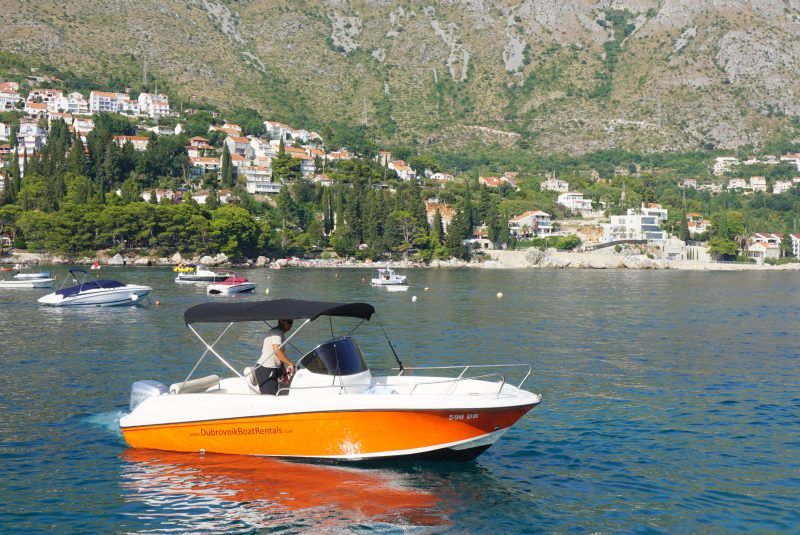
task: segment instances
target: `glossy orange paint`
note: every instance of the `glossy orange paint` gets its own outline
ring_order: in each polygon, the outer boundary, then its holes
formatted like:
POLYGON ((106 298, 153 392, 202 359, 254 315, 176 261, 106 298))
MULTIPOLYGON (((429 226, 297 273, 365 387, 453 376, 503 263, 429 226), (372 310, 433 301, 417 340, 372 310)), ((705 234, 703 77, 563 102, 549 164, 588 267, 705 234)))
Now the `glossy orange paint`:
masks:
POLYGON ((121 429, 125 439, 131 447, 173 451, 196 452, 200 451, 237 454, 301 457, 320 457, 357 456, 429 448, 439 445, 470 440, 512 425, 533 406, 475 410, 343 411, 277 415, 126 428, 121 429))

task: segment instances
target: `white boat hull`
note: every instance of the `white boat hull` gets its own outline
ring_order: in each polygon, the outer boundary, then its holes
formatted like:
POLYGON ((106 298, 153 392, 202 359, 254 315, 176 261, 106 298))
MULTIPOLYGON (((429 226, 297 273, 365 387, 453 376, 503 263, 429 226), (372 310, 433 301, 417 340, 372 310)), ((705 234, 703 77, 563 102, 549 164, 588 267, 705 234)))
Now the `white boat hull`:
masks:
POLYGON ((81 292, 77 294, 65 297, 55 292, 44 296, 37 300, 39 303, 46 306, 121 306, 139 304, 142 300, 142 298, 148 295, 152 288, 147 286, 131 285, 126 285, 122 287, 93 289, 81 292))
POLYGON ((368 393, 370 389, 356 388, 352 394, 334 387, 327 393, 312 394, 309 390, 297 395, 273 396, 248 393, 240 384, 241 378, 224 379, 219 386, 202 393, 184 394, 165 394, 149 397, 119 421, 126 441, 133 447, 179 451, 212 452, 316 459, 351 460, 409 458, 440 459, 463 461, 474 458, 490 446, 521 417, 541 401, 541 396, 507 385, 501 387, 495 382, 467 380, 454 385, 436 377, 379 377, 375 385, 379 393, 368 393), (431 388, 438 389, 438 394, 429 393, 431 388))
POLYGON ((207 294, 211 295, 230 296, 243 293, 254 292, 256 284, 251 282, 243 283, 234 285, 212 284, 207 287, 207 294))
POLYGON ((55 280, 54 278, 38 278, 34 279, 4 280, 0 280, 0 288, 48 288, 52 287, 55 280))

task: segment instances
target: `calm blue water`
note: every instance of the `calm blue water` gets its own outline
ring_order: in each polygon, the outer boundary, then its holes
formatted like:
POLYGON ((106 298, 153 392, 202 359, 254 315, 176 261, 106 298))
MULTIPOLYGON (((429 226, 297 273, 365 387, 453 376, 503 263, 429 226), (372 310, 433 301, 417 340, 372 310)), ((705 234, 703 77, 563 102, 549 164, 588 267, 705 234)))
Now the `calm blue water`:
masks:
MULTIPOLYGON (((410 291, 396 294, 368 287, 368 270, 254 270, 241 272, 271 296, 372 301, 405 365, 529 362, 535 371, 525 385, 545 400, 482 456, 470 464, 414 463, 367 467, 294 463, 248 457, 161 453, 127 449, 115 423, 127 407, 130 383, 135 379, 182 380, 202 351, 181 320, 187 306, 207 300, 202 286, 178 285, 167 268, 107 268, 102 276, 152 285, 158 306, 81 310, 46 309, 34 304, 44 290, 0 290, 0 361, 3 371, 0 405, 0 532, 53 533, 288 533, 297 531, 411 533, 469 532, 582 533, 798 533, 800 482, 800 273, 710 273, 623 271, 555 271, 409 270, 410 291)), ((251 326, 222 345, 242 368, 256 359, 264 329, 251 326)), ((359 330, 364 351, 382 350, 380 329, 359 330)), ((394 363, 386 352, 372 359, 373 368, 387 369, 394 363)), ((53 267, 61 280, 66 268, 53 267)))

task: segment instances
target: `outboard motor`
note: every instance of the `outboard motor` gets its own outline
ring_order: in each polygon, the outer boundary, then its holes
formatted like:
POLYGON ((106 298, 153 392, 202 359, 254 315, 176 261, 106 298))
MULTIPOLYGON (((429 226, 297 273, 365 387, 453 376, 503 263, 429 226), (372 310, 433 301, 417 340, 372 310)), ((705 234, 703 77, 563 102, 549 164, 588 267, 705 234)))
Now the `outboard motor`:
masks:
POLYGON ((165 384, 154 380, 140 380, 133 383, 131 391, 129 408, 131 412, 148 397, 162 395, 168 393, 169 389, 165 384))

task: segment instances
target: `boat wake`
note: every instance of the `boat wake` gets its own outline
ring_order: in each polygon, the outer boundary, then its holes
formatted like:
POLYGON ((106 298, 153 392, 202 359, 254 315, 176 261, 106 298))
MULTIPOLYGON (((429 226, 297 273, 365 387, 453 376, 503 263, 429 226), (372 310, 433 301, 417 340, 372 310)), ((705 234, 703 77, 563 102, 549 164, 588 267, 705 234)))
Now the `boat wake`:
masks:
POLYGON ((85 416, 85 422, 92 426, 102 430, 120 441, 124 443, 123 437, 119 427, 119 422, 120 418, 129 413, 124 409, 113 409, 115 410, 85 416))

